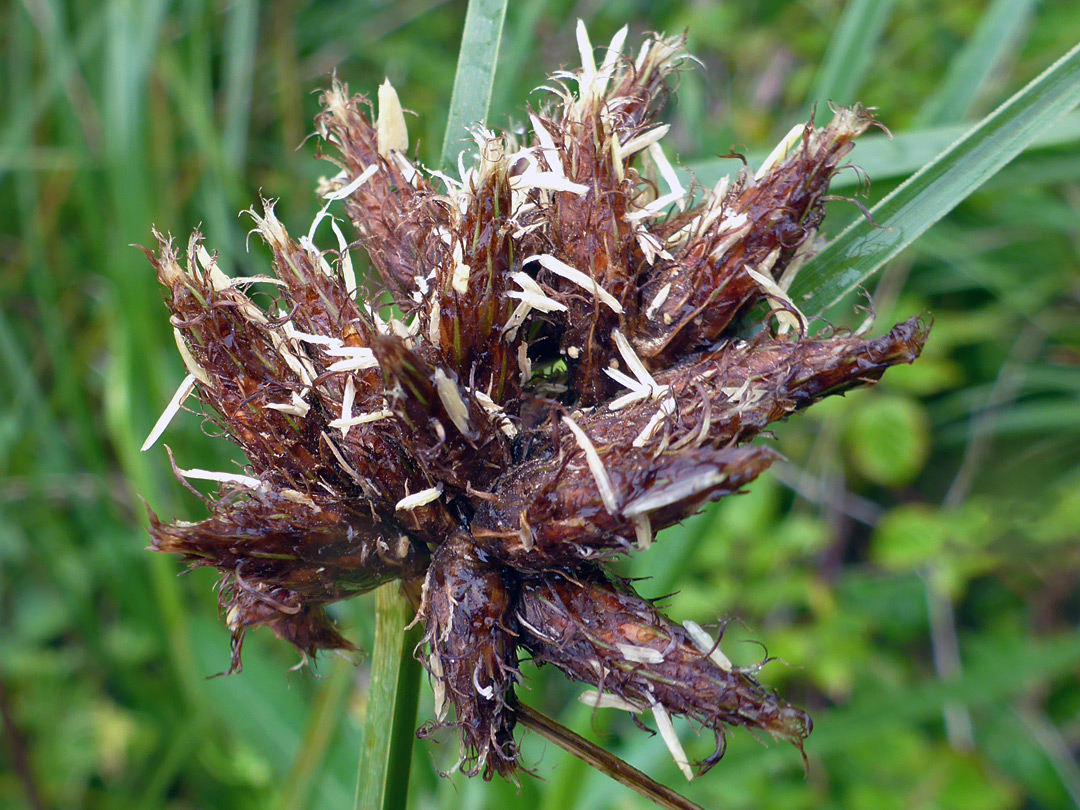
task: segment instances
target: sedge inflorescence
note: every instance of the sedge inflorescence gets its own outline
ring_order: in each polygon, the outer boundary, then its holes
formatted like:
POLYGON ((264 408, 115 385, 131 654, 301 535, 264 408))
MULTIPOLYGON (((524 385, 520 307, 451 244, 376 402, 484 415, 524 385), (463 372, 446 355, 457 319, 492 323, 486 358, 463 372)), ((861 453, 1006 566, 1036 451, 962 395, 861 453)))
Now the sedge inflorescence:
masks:
POLYGON ((456 179, 408 158, 408 132, 396 92, 385 83, 375 106, 334 80, 315 124, 325 156, 341 170, 319 189, 326 203, 305 236, 290 237, 268 201, 250 215, 273 255, 274 277, 228 277, 195 233, 183 257, 165 236, 148 255, 159 276, 188 375, 147 443, 151 443, 190 395, 245 453, 250 467, 242 474, 175 469, 181 477, 218 480, 209 518, 196 523, 150 520, 154 548, 220 570, 219 600, 233 639, 232 670, 240 670, 244 633, 264 625, 305 653, 352 647, 330 622, 324 607, 393 580, 403 580, 427 634, 418 652, 434 691, 436 717, 427 726, 459 729, 464 772, 511 776, 520 766, 514 732, 519 660, 527 656, 589 686, 587 703, 650 715, 684 774, 694 773, 671 722, 680 715, 716 733, 717 749, 698 769, 718 760, 728 725, 762 729, 800 745, 811 730, 809 718, 755 681, 756 669, 733 666, 710 634, 693 622, 675 623, 605 567, 613 557, 649 547, 656 532, 748 484, 779 457, 769 445, 751 443, 767 425, 834 393, 875 380, 892 364, 911 362, 922 348, 927 329, 914 318, 875 340, 835 332, 810 338, 807 320, 785 291, 814 246, 830 178, 873 117, 865 108, 836 109, 829 124, 797 126, 754 174, 745 170, 713 188, 685 187, 663 149, 668 126, 657 120, 686 56, 681 38, 652 37, 634 54, 623 54, 624 31, 597 57, 579 25, 580 70, 556 73, 524 139, 475 128, 476 157, 460 160, 456 179), (390 304, 358 284, 347 239, 331 210, 349 219, 390 304), (274 285, 273 306, 260 306, 248 292, 255 282, 274 285), (314 243, 324 221, 335 237, 333 250, 314 243))

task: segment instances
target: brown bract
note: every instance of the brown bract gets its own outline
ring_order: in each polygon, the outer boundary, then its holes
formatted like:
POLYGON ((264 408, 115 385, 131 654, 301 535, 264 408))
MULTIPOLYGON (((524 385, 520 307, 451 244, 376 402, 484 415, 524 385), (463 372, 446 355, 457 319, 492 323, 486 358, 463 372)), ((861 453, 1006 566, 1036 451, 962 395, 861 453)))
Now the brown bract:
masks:
POLYGON ((471 774, 512 776, 520 766, 514 735, 518 657, 523 652, 589 685, 592 705, 650 714, 681 769, 693 773, 670 719, 682 715, 716 732, 718 760, 726 726, 754 727, 803 745, 810 719, 755 682, 753 668, 733 668, 712 638, 693 622, 678 626, 603 567, 615 555, 649 547, 657 531, 746 486, 779 456, 768 444, 752 443, 769 424, 919 356, 928 328, 915 318, 874 339, 832 333, 815 337, 786 290, 815 243, 829 180, 873 116, 864 108, 838 109, 825 127, 812 122, 793 130, 755 175, 745 170, 712 189, 684 187, 662 145, 668 127, 658 121, 674 74, 686 59, 681 38, 649 38, 635 56, 622 54, 622 32, 597 62, 581 28, 582 70, 554 74, 550 101, 531 112, 527 142, 476 128, 476 156, 461 162, 459 179, 423 169, 405 154, 408 138, 397 94, 386 84, 379 91, 379 110, 337 81, 323 95, 317 130, 328 156, 341 170, 320 188, 327 202, 305 237, 290 237, 268 201, 251 217, 274 256, 272 278, 229 278, 195 235, 183 257, 163 235, 149 256, 161 281, 188 375, 147 444, 151 444, 190 394, 249 459, 243 474, 175 469, 180 477, 214 479, 221 488, 201 523, 150 521, 154 548, 221 571, 219 599, 233 638, 232 670, 239 670, 243 633, 264 624, 305 652, 351 647, 326 617, 325 606, 398 578, 422 594, 417 614, 427 631, 419 654, 436 695, 436 726, 460 730, 462 769, 471 774), (394 308, 357 284, 346 238, 333 219, 332 207, 347 216, 394 308), (255 282, 272 285, 268 307, 248 294, 255 282), (329 228, 334 249, 315 245, 329 228))

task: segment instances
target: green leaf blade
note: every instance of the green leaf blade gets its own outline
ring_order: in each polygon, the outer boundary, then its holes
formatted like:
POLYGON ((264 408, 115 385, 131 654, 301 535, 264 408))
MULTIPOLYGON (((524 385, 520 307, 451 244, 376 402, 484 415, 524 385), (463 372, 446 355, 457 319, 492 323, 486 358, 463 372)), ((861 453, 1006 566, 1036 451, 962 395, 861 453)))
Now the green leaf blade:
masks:
POLYGON ((994 0, 986 9, 970 39, 951 61, 941 84, 923 106, 918 119, 921 124, 940 125, 958 122, 965 119, 985 86, 1007 56, 1018 48, 1029 26, 1030 17, 1034 10, 1034 0, 994 0))
POLYGON ((846 105, 854 103, 860 85, 878 49, 882 34, 891 16, 895 4, 893 0, 851 0, 845 6, 829 44, 823 63, 817 74, 810 97, 810 108, 826 109, 829 102, 846 105))
POLYGON ((794 282, 791 293, 793 301, 807 312, 818 313, 833 305, 932 226, 1017 155, 1043 131, 1080 102, 1080 44, 1065 55, 933 161, 870 210, 877 228, 862 217, 853 223, 806 265, 794 282))
POLYGON ((458 145, 468 126, 477 123, 483 124, 488 114, 507 4, 507 0, 470 0, 467 11, 440 164, 445 167, 452 164, 458 151, 458 145))

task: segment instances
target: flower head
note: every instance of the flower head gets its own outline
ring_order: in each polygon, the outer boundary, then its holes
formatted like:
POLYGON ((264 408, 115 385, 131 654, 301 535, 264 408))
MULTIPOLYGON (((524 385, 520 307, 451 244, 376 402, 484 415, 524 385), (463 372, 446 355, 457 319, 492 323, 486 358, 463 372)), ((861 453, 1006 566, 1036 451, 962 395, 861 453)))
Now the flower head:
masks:
POLYGON ((583 68, 553 75, 547 102, 531 113, 528 140, 475 128, 478 156, 454 179, 413 162, 398 96, 387 83, 378 92, 378 110, 336 80, 324 94, 316 131, 339 172, 320 189, 327 203, 305 236, 290 237, 267 201, 250 216, 273 256, 277 302, 267 311, 246 293, 251 278, 228 278, 196 234, 183 257, 162 235, 150 257, 165 290, 180 351, 189 372, 160 425, 194 394, 250 461, 243 476, 176 470, 220 481, 208 520, 150 524, 154 547, 221 570, 219 597, 233 635, 233 670, 237 670, 246 629, 265 625, 306 653, 350 646, 326 618, 325 606, 398 578, 419 588, 418 617, 427 630, 421 656, 437 698, 434 725, 459 728, 465 772, 510 775, 520 766, 513 731, 521 654, 588 685, 591 703, 650 715, 686 775, 694 773, 669 719, 681 714, 716 732, 718 760, 727 725, 762 729, 800 745, 812 728, 808 717, 756 683, 753 669, 733 667, 710 636, 694 623, 676 624, 604 568, 610 558, 649 546, 658 531, 750 483, 779 456, 769 445, 751 443, 765 427, 828 395, 876 380, 889 366, 916 358, 928 331, 914 319, 871 341, 848 335, 809 337, 807 319, 785 292, 814 245, 830 178, 873 117, 865 108, 836 109, 829 124, 797 126, 759 169, 708 189, 684 186, 662 146, 668 127, 659 121, 672 75, 687 58, 680 38, 651 37, 635 55, 624 54, 622 30, 597 63, 583 28, 578 29, 583 68), (394 307, 384 306, 357 283, 347 242, 329 209, 344 211, 394 307), (337 236, 334 250, 314 244, 323 219, 337 236))

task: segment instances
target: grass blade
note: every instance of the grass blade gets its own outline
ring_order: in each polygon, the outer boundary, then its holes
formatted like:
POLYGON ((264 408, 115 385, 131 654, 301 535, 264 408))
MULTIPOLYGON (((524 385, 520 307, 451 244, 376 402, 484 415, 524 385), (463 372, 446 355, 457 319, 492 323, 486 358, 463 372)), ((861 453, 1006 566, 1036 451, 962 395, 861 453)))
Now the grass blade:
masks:
POLYGON ((1033 0, 994 0, 982 16, 971 38, 951 61, 942 82, 923 106, 917 120, 919 124, 934 125, 963 121, 978 98, 980 92, 992 78, 1003 59, 1017 48, 1028 26, 1034 6, 1033 0))
POLYGON ((878 50, 880 37, 891 15, 894 5, 893 0, 851 0, 845 6, 816 77, 810 97, 810 105, 826 111, 828 102, 847 105, 856 101, 856 94, 874 55, 878 50))
POLYGON ((470 0, 467 11, 440 164, 445 167, 452 164, 459 150, 459 143, 469 125, 484 122, 488 112, 492 91, 495 70, 507 4, 506 0, 470 0))
POLYGON ((358 769, 354 807, 360 810, 404 810, 406 804, 419 689, 419 666, 412 656, 412 650, 418 641, 419 627, 403 633, 413 614, 397 583, 390 583, 379 589, 377 598, 371 680, 358 769))
POLYGON ((241 166, 245 161, 256 68, 255 62, 258 33, 258 8, 254 0, 242 0, 235 3, 229 11, 226 32, 228 43, 225 49, 225 101, 223 107, 225 121, 222 139, 225 162, 232 166, 241 166))
POLYGON ((1066 54, 932 162, 904 183, 871 210, 877 228, 861 217, 849 226, 802 270, 792 287, 792 298, 805 311, 816 314, 834 304, 933 225, 1030 144, 1044 130, 1080 102, 1080 44, 1066 54))

